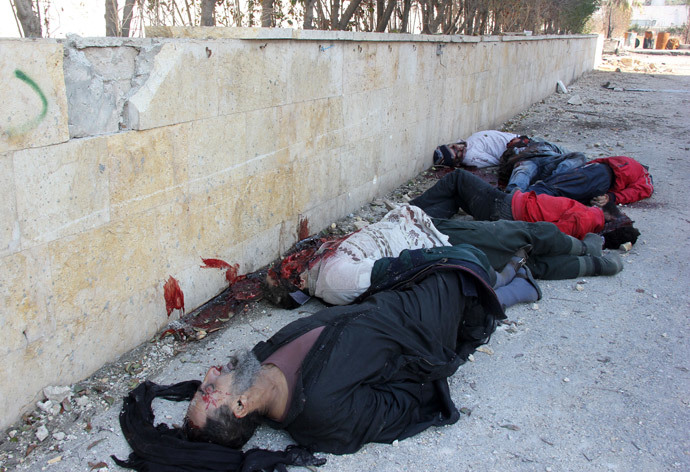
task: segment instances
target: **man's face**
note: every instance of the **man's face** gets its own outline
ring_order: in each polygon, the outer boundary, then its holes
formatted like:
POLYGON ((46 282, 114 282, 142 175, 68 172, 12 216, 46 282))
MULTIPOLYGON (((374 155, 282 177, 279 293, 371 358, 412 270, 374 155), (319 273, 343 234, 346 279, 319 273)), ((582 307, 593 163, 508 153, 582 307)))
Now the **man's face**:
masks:
POLYGON ((193 398, 188 408, 187 415, 187 420, 194 426, 198 428, 204 427, 206 423, 206 418, 214 416, 216 411, 224 404, 230 406, 237 401, 238 396, 235 391, 234 382, 233 366, 232 361, 225 366, 214 366, 209 369, 202 383, 193 398))
POLYGON ((465 153, 466 149, 466 145, 463 143, 456 143, 449 145, 449 148, 454 155, 454 159, 459 160, 461 163, 464 158, 465 153))

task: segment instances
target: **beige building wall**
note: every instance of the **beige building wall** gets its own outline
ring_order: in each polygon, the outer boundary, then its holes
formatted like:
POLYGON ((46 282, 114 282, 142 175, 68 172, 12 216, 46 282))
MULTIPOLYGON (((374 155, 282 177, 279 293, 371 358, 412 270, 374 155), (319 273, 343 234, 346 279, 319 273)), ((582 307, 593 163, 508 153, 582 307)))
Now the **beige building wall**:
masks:
POLYGON ((201 269, 201 258, 218 258, 239 266, 241 274, 261 268, 296 241, 300 219, 308 219, 312 234, 427 168, 434 146, 498 124, 555 91, 557 80, 569 83, 594 66, 597 36, 533 37, 461 37, 250 29, 245 30, 197 29, 162 32, 183 38, 147 39, 0 40, 0 189, 0 328, 5 338, 0 349, 0 428, 12 423, 38 399, 43 386, 72 384, 147 339, 180 314, 167 316, 163 288, 170 275, 180 282, 187 312, 221 292, 227 285, 222 271, 201 269))

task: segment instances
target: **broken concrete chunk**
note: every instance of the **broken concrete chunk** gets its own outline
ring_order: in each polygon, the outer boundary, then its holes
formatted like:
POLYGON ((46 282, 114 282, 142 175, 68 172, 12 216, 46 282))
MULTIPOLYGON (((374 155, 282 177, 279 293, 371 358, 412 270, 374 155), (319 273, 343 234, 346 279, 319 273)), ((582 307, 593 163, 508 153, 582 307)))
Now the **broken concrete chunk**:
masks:
POLYGON ((88 397, 84 395, 76 399, 76 402, 79 407, 84 407, 90 403, 90 401, 88 397))
POLYGON ((354 227, 358 230, 360 230, 369 225, 369 223, 365 221, 361 220, 354 222, 354 227))
POLYGON ((55 403, 62 403, 66 399, 70 399, 72 395, 71 387, 67 386, 48 386, 43 389, 43 393, 47 399, 55 403))
POLYGON ((48 400, 44 402, 37 402, 37 405, 40 410, 47 414, 51 414, 53 403, 51 400, 48 400))
POLYGON ((482 346, 481 346, 476 349, 478 352, 482 352, 489 355, 493 355, 494 353, 494 351, 489 347, 484 345, 482 346))
POLYGON ((49 435, 49 432, 45 425, 41 425, 36 431, 35 435, 39 441, 40 442, 44 441, 49 435))
POLYGON ((558 82, 557 80, 557 93, 559 93, 564 94, 569 92, 563 82, 559 80, 558 82))
POLYGON ((573 95, 568 101, 567 103, 573 105, 581 105, 584 103, 579 95, 573 95))

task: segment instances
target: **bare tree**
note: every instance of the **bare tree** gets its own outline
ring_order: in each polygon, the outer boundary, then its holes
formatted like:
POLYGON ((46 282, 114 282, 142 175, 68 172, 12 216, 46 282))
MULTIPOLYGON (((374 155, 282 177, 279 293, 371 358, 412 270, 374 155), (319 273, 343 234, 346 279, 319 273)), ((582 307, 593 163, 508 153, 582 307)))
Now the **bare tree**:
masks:
POLYGON ((384 32, 386 29, 390 20, 391 15, 393 10, 397 3, 397 0, 389 0, 388 3, 377 20, 376 32, 384 32))
POLYGON ((125 5, 123 11, 122 23, 120 21, 117 0, 105 0, 105 10, 106 32, 106 36, 115 36, 128 37, 130 33, 130 27, 133 16, 134 7, 137 0, 125 0, 125 5))
POLYGON ((215 8, 216 0, 201 0, 201 26, 215 26, 215 8))
POLYGON ((305 0, 305 7, 304 16, 303 29, 313 29, 313 21, 314 7, 316 3, 316 0, 305 0))
POLYGON ((118 31, 119 30, 118 26, 119 22, 117 0, 105 0, 105 8, 106 36, 119 36, 118 31))
POLYGON ((614 15, 616 11, 625 11, 630 8, 630 6, 627 0, 604 0, 602 3, 602 8, 605 12, 606 34, 606 38, 610 39, 612 35, 613 31, 615 27, 614 15))
MULTIPOLYGON (((412 24, 415 20, 425 34, 466 34, 470 35, 497 34, 513 31, 532 30, 535 34, 549 33, 580 32, 598 3, 625 2, 625 0, 125 0, 134 3, 149 24, 160 25, 171 24, 200 25, 251 26, 259 25, 266 27, 298 25, 305 29, 342 30, 388 32, 398 31, 408 32, 413 28, 412 24)), ((131 16, 126 5, 123 14, 123 25, 119 30, 123 35, 129 29, 125 27, 125 20, 131 16)), ((117 0, 105 0, 111 12, 117 12, 117 0)))
POLYGON ((347 8, 338 22, 336 26, 333 27, 333 29, 341 30, 345 30, 350 20, 359 6, 363 0, 351 0, 347 8))
POLYGON ((130 33, 130 27, 133 16, 133 11, 136 1, 137 0, 125 0, 125 6, 123 12, 122 24, 120 30, 120 35, 123 37, 129 37, 130 33))
POLYGON ((274 4, 274 0, 261 0, 261 27, 270 27, 275 26, 274 4))
POLYGON ((42 37, 40 21, 38 14, 38 7, 36 7, 36 11, 34 11, 34 4, 33 0, 14 0, 14 7, 18 19, 22 28, 24 37, 42 37))

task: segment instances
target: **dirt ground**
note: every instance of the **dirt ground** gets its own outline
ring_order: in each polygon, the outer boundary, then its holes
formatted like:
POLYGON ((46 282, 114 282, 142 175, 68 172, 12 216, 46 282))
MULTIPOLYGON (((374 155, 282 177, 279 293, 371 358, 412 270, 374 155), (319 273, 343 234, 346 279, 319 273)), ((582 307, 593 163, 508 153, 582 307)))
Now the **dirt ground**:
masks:
MULTIPOLYGON (((625 269, 617 276, 542 282, 543 299, 537 303, 509 308, 510 324, 501 326, 488 345, 450 379, 452 398, 464 414, 455 425, 430 429, 414 437, 390 445, 370 444, 354 455, 338 456, 323 454, 329 461, 318 471, 439 471, 690 470, 690 349, 689 345, 690 283, 690 198, 685 188, 690 173, 690 56, 632 54, 627 56, 605 56, 601 67, 568 86, 568 93, 553 95, 503 124, 504 129, 542 137, 571 149, 585 152, 591 158, 627 154, 650 167, 656 189, 652 198, 623 208, 643 234, 630 252, 622 253, 625 269)), ((0 436, 0 470, 63 471, 86 470, 119 470, 109 454, 125 458, 130 450, 121 433, 117 419, 122 395, 146 378, 164 384, 202 377, 208 365, 224 362, 235 349, 249 348, 298 316, 317 311, 322 306, 313 300, 296 312, 277 310, 261 302, 249 305, 219 330, 196 342, 181 342, 169 337, 142 345, 79 384, 70 386, 70 397, 43 404, 0 436)), ((333 233, 343 233, 381 217, 387 211, 379 199, 335 224, 333 233)), ((397 202, 415 195, 434 183, 434 172, 424 172, 386 197, 397 202)), ((280 449, 291 442, 287 434, 261 427, 248 446, 280 449)), ((185 406, 162 401, 154 404, 158 421, 180 424, 185 406)))

